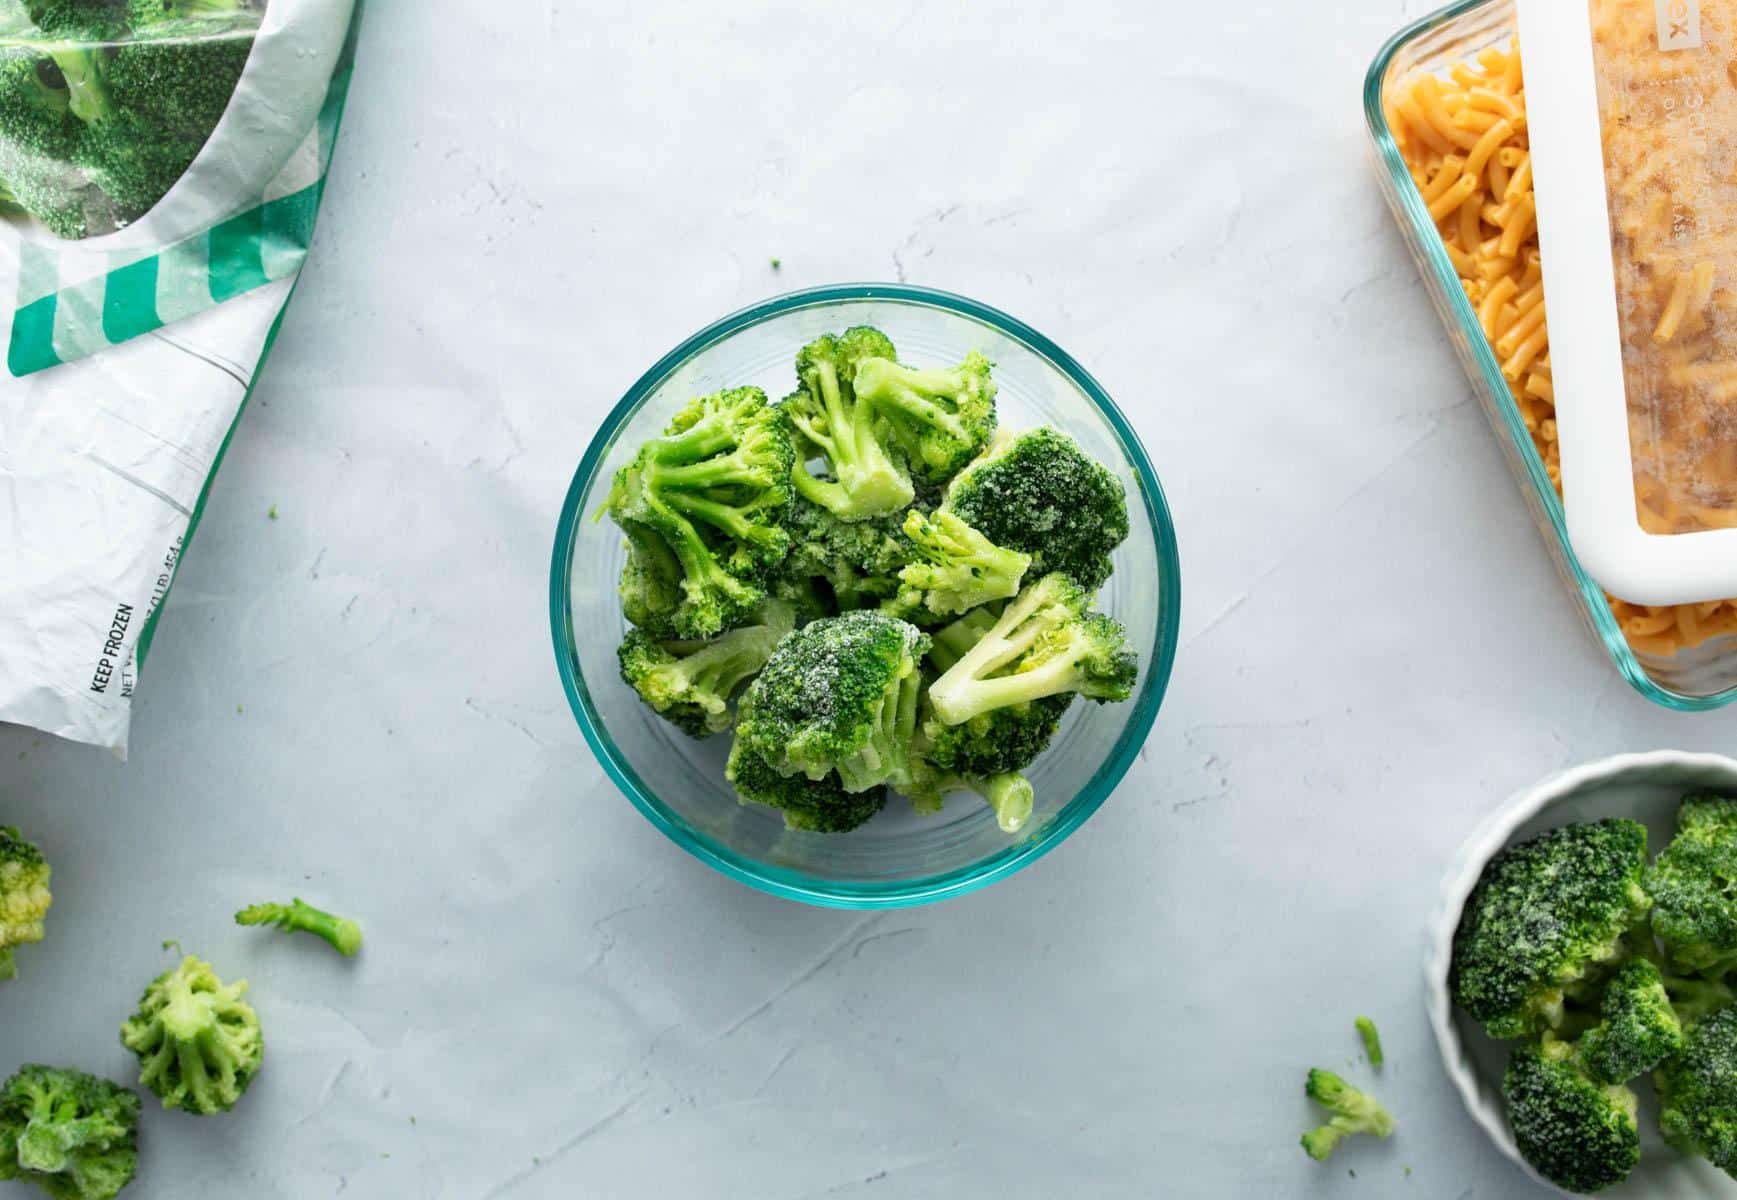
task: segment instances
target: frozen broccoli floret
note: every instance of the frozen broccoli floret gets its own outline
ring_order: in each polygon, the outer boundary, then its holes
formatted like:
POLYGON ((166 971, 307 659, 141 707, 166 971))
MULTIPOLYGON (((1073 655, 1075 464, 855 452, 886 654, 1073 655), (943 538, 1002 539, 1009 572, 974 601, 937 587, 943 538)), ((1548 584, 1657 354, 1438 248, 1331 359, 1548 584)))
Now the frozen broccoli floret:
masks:
POLYGON ((797 495, 786 518, 793 545, 780 573, 786 579, 819 581, 830 595, 836 612, 875 607, 895 596, 901 585, 898 572, 911 560, 911 544, 900 535, 898 515, 845 522, 823 507, 797 495))
POLYGON ((270 926, 284 931, 309 933, 322 939, 345 957, 352 957, 359 952, 363 941, 363 933, 358 923, 351 919, 325 912, 295 897, 290 904, 264 903, 250 906, 234 914, 236 923, 243 926, 270 926))
POLYGON ((892 445, 894 435, 889 421, 871 404, 856 394, 857 369, 867 359, 895 359, 893 344, 878 330, 860 325, 837 335, 825 334, 800 350, 795 365, 801 389, 780 403, 798 436, 799 446, 794 481, 798 493, 843 520, 854 521, 896 512, 910 506, 915 494, 912 480, 892 445), (817 455, 823 458, 829 478, 818 478, 808 469, 805 459, 817 455))
POLYGON ((87 206, 95 190, 74 164, 85 126, 71 113, 71 94, 60 67, 48 55, 24 47, 0 48, 0 202, 23 210, 63 240, 86 237, 91 222, 87 206))
POLYGON ((987 712, 1066 693, 1077 693, 1100 703, 1128 699, 1137 675, 1137 660, 1127 648, 1125 630, 1114 620, 1090 609, 1091 595, 1063 574, 1051 574, 1029 585, 1005 606, 993 626, 929 687, 930 708, 943 725, 959 725, 987 712))
POLYGON ((648 706, 693 738, 703 738, 730 728, 733 720, 729 702, 736 689, 762 668, 780 640, 795 628, 795 609, 787 601, 769 600, 763 605, 757 624, 734 629, 706 642, 659 641, 642 630, 632 630, 617 650, 621 675, 648 706))
POLYGON ((913 559, 899 571, 900 589, 888 610, 907 619, 933 620, 958 615, 979 606, 1015 596, 1032 558, 1027 554, 999 547, 952 513, 940 510, 931 515, 911 510, 901 525, 913 559))
POLYGON ((1667 1059, 1654 1077, 1661 1102, 1660 1127, 1669 1143, 1683 1152, 1701 1155, 1732 1177, 1737 1179, 1737 1008, 1725 1008, 1686 1027, 1681 1052, 1667 1059))
POLYGON ((1129 535, 1129 519, 1123 485, 1110 471, 1087 456, 1074 440, 1054 429, 1042 428, 1013 436, 998 435, 981 457, 967 465, 948 487, 942 509, 955 513, 996 545, 1031 554, 1033 575, 1063 572, 1093 592, 1112 574, 1111 552, 1129 535))
POLYGON ((1600 1191, 1624 1180, 1640 1159, 1636 1093, 1624 1085, 1602 1083, 1589 1075, 1570 1045, 1547 1038, 1543 1045, 1524 1044, 1514 1050, 1502 1084, 1510 1126, 1521 1155, 1539 1173, 1563 1189, 1582 1194, 1600 1191))
POLYGON ((1634 959, 1623 965, 1607 983, 1601 1005, 1602 1023, 1582 1034, 1577 1049, 1589 1075, 1602 1083, 1622 1083, 1648 1072, 1681 1047, 1682 1029, 1657 966, 1644 959, 1634 959))
POLYGON ((1518 1038, 1560 1024, 1566 989, 1587 983, 1627 955, 1626 935, 1644 921, 1651 903, 1640 883, 1645 864, 1646 829, 1635 821, 1613 819, 1558 828, 1506 849, 1489 861, 1465 906, 1454 941, 1449 983, 1456 1001, 1495 1038, 1518 1038))
POLYGON ((159 1097, 165 1108, 175 1107, 199 1116, 230 1110, 250 1085, 262 1063, 263 1043, 257 1014, 242 998, 248 988, 245 980, 225 985, 208 963, 188 955, 179 966, 160 975, 146 988, 136 1012, 121 1026, 121 1043, 140 1057, 141 1084, 159 1097))
POLYGON ((14 950, 18 946, 42 942, 45 935, 44 921, 53 899, 50 888, 52 870, 38 847, 25 840, 16 828, 0 826, 0 981, 17 977, 14 950))
POLYGON ((805 773, 781 774, 760 755, 737 740, 726 763, 726 778, 733 784, 742 802, 764 805, 781 811, 787 828, 812 832, 841 833, 859 827, 886 806, 886 790, 879 786, 856 792, 846 791, 835 771, 815 780, 805 773))
POLYGON ((860 361, 854 382, 858 400, 871 406, 887 421, 913 475, 931 486, 946 483, 984 448, 996 428, 995 387, 988 358, 974 350, 957 367, 948 369, 917 369, 898 364, 889 356, 860 361))
POLYGON ((631 550, 621 586, 629 619, 688 639, 706 639, 747 619, 767 596, 762 583, 769 567, 784 559, 790 540, 781 523, 788 504, 793 450, 783 417, 757 388, 737 388, 692 400, 671 422, 663 436, 645 443, 631 464, 618 471, 605 508, 629 536, 631 550), (682 595, 673 608, 667 607, 672 582, 682 595))
POLYGON ((1332 1114, 1326 1123, 1304 1134, 1301 1139, 1302 1146, 1310 1157, 1318 1161, 1327 1159, 1345 1137, 1360 1134, 1388 1138, 1396 1128, 1393 1118, 1375 1098, 1359 1090, 1334 1073, 1319 1068, 1310 1070, 1306 1083, 1305 1094, 1332 1114))
POLYGON ((1645 875, 1644 886, 1653 899, 1652 930, 1664 947, 1670 964, 1678 971, 1716 976, 1737 966, 1737 870, 1737 801, 1711 795, 1691 795, 1683 799, 1678 811, 1678 831, 1645 875))
POLYGON ((909 784, 920 682, 919 662, 928 646, 928 638, 908 623, 864 610, 813 622, 783 639, 745 694, 738 713, 737 738, 781 774, 802 773, 817 781, 835 770, 846 791, 864 791, 890 782, 896 787, 909 784))
POLYGON ((69 1069, 26 1064, 0 1087, 0 1180, 32 1183, 55 1200, 112 1200, 135 1176, 139 1100, 133 1093, 106 1080, 69 1069))

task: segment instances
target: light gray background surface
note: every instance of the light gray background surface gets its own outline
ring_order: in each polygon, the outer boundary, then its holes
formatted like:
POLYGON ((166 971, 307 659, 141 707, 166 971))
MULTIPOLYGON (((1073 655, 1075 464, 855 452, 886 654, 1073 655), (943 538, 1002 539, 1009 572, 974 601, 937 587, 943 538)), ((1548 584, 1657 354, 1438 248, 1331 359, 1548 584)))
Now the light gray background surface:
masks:
POLYGON ((172 594, 138 704, 130 764, 14 729, 0 730, 0 814, 37 834, 57 863, 50 935, 0 997, 0 1070, 34 1058, 124 1075, 115 1029, 174 937, 252 982, 270 1043, 266 1070, 236 1114, 207 1122, 150 1111, 136 1200, 199 1197, 585 1197, 1528 1196, 1536 1193, 1485 1144, 1446 1085, 1422 1016, 1420 954, 1441 868, 1476 820, 1508 793, 1563 765, 1627 748, 1731 748, 1734 716, 1676 717, 1634 695, 1582 630, 1444 340, 1371 177, 1358 98, 1378 44, 1427 4, 853 3, 411 5, 377 0, 311 264, 172 594), (878 277, 942 286, 1002 307, 1050 334, 1098 375, 1141 431, 1175 507, 1184 558, 1183 644, 1169 696, 1143 756, 1111 802, 1063 848, 1014 880, 940 907, 870 916, 800 908, 715 876, 664 840, 604 780, 567 709, 550 656, 545 579, 557 509, 573 468, 605 410, 654 358, 720 313, 797 286, 878 277), (1311 1063, 1365 1079, 1350 1020, 1365 1011, 1382 1024, 1390 1061, 1376 1088, 1401 1120, 1398 1136, 1313 1166, 1297 1148, 1311 1063), (358 914, 371 939, 360 961, 228 924, 238 902, 295 892, 358 914))

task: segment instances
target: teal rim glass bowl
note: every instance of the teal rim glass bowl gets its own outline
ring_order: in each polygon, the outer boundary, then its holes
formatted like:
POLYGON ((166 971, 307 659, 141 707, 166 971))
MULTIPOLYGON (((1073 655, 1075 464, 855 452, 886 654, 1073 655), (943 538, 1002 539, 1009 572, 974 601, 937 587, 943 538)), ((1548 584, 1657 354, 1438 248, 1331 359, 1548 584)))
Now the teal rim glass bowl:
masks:
POLYGON ((1574 598, 1586 626, 1628 683, 1652 702, 1681 712, 1716 709, 1737 700, 1737 637, 1724 635, 1669 657, 1637 653, 1627 641, 1598 583, 1581 567, 1570 543, 1562 505, 1429 213, 1409 173, 1389 124, 1384 101, 1389 91, 1424 73, 1437 74, 1491 46, 1505 47, 1518 30, 1513 0, 1461 0, 1402 29, 1378 52, 1364 80, 1363 107, 1381 185, 1437 311, 1490 422, 1559 573, 1574 598))
POLYGON ((557 666, 579 726, 608 776, 646 817, 682 848, 732 878, 775 895, 820 905, 864 909, 908 906, 965 894, 1009 875, 1056 847, 1096 811, 1122 779, 1152 727, 1172 669, 1180 614, 1180 571, 1174 529, 1158 480, 1134 431, 1099 384, 1068 354, 1023 322, 968 298, 906 285, 859 284, 824 287, 781 296, 723 318, 683 341, 641 377, 609 414, 579 464, 561 512, 552 561, 550 611, 557 666), (1123 704, 1074 703, 1049 750, 1027 771, 1038 794, 1033 818, 1019 835, 1001 833, 985 804, 968 795, 951 796, 941 814, 918 815, 896 796, 876 819, 846 835, 787 832, 778 812, 738 803, 722 772, 730 734, 694 742, 650 711, 619 678, 615 651, 627 627, 616 594, 625 551, 619 529, 596 519, 616 470, 690 398, 727 386, 758 385, 775 399, 793 390, 796 350, 822 332, 867 323, 885 330, 905 360, 920 366, 954 362, 978 348, 995 361, 1002 426, 1018 430, 1048 423, 1068 433, 1124 480, 1132 525, 1098 605, 1124 623, 1142 664, 1136 695, 1123 704))

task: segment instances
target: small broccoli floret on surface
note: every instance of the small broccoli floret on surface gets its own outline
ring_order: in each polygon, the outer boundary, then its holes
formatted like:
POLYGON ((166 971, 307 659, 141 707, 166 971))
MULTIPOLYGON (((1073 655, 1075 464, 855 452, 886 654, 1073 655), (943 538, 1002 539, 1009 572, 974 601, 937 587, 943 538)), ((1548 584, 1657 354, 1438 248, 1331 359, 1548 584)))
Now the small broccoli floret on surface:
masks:
POLYGON ((18 946, 42 942, 45 936, 45 918, 53 899, 50 888, 52 870, 37 846, 25 840, 16 828, 0 826, 0 980, 14 979, 17 973, 13 950, 18 946))
POLYGON ((1495 1038, 1516 1038, 1557 1025, 1562 1017, 1565 989, 1590 981, 1627 954, 1625 936, 1645 920, 1650 902, 1640 883, 1645 864, 1646 829, 1635 821, 1612 819, 1557 828, 1508 848, 1490 860, 1466 904, 1455 936, 1449 983, 1455 1000, 1495 1038))
POLYGON ((133 1093, 106 1080, 69 1069, 26 1064, 0 1087, 0 1180, 32 1183, 56 1200, 111 1200, 131 1181, 135 1173, 139 1100, 133 1093))
POLYGON ((1123 485, 1109 470, 1086 455, 1072 438, 1055 430, 1042 428, 1013 436, 999 435, 982 456, 964 468, 947 489, 942 509, 955 513, 996 545, 1031 554, 1033 575, 1062 571, 1093 592, 1112 574, 1111 554, 1129 534, 1129 520, 1123 485))
POLYGON ((630 619, 690 639, 706 639, 747 619, 765 598, 764 576, 789 550, 789 537, 781 523, 788 505, 792 447, 782 416, 757 388, 738 388, 694 399, 672 420, 664 435, 645 443, 632 463, 618 471, 605 508, 629 535, 631 550, 621 588, 630 619), (668 609, 672 562, 679 573, 680 601, 668 609))
POLYGON ((737 739, 782 774, 804 774, 816 781, 836 771, 845 791, 864 791, 888 783, 904 787, 911 779, 911 748, 916 726, 920 683, 919 662, 928 647, 928 637, 906 623, 869 610, 816 621, 783 639, 745 694, 738 713, 737 739))
POLYGON ((797 495, 786 518, 793 545, 780 573, 786 579, 819 581, 831 596, 836 612, 875 607, 894 596, 901 586, 898 572, 911 560, 911 544, 900 535, 898 515, 845 522, 823 507, 797 495))
POLYGON ((295 897, 290 904, 266 903, 249 906, 235 914, 236 924, 244 926, 270 926, 287 932, 305 932, 321 938, 347 958, 359 953, 363 940, 362 928, 353 920, 320 910, 295 897))
POLYGON ((1679 971, 1715 975, 1737 966, 1737 827, 1737 800, 1708 795, 1692 795, 1683 800, 1678 812, 1678 831, 1645 875, 1645 887, 1653 899, 1652 930, 1662 944, 1671 965, 1679 971))
POLYGON ((954 369, 916 369, 898 364, 889 356, 861 361, 854 382, 858 400, 873 407, 887 421, 913 475, 931 486, 947 482, 982 450, 996 429, 995 384, 991 376, 991 362, 974 350, 954 369))
POLYGON ((1686 1027, 1681 1052, 1667 1059, 1654 1077, 1661 1103, 1660 1128, 1671 1145, 1685 1153, 1698 1154, 1737 1179, 1737 1009, 1726 1008, 1686 1027))
POLYGON ((942 511, 930 515, 912 510, 901 525, 914 559, 899 571, 900 589, 891 606, 896 615, 929 619, 951 617, 990 602, 1015 596, 1031 560, 1029 555, 997 546, 954 514, 942 511))
POLYGON ((1393 1133, 1395 1126, 1393 1118, 1375 1098, 1354 1087, 1334 1073, 1317 1068, 1310 1071, 1305 1085, 1306 1095, 1331 1113, 1330 1119, 1324 1124, 1302 1135, 1301 1143, 1307 1154, 1318 1161, 1328 1159, 1342 1139, 1351 1135, 1364 1134, 1385 1138, 1393 1133))
POLYGON ((176 1107, 199 1116, 230 1110, 258 1073, 264 1049, 257 1013, 241 998, 248 988, 245 980, 225 985, 208 963, 188 955, 178 967, 160 974, 146 989, 136 1012, 121 1026, 121 1043, 141 1059, 141 1084, 158 1096, 165 1107, 176 1107))
POLYGON ((994 625, 929 687, 929 705, 940 723, 959 726, 984 713, 1065 693, 1077 693, 1100 703, 1128 698, 1137 674, 1136 657, 1127 649, 1125 630, 1111 618, 1090 609, 1091 595, 1063 574, 1051 574, 1031 584, 1005 606, 994 625))
POLYGON ((1625 1180, 1640 1158, 1636 1094, 1626 1086, 1601 1083, 1588 1074, 1570 1045, 1547 1039, 1543 1045, 1526 1044, 1515 1048, 1502 1083, 1510 1126, 1521 1155, 1540 1175, 1568 1191, 1584 1194, 1596 1192, 1625 1180))
POLYGON ((787 601, 769 600, 763 605, 757 624, 732 630, 706 642, 660 641, 641 630, 631 631, 617 650, 621 676, 648 705, 691 737, 702 738, 729 728, 733 720, 729 702, 736 689, 761 669, 780 640, 795 628, 795 609, 787 601))
POLYGON ((892 445, 894 436, 890 423, 875 407, 855 394, 858 367, 866 360, 896 358, 892 344, 880 331, 859 325, 837 335, 825 334, 800 350, 795 365, 801 389, 781 402, 780 408, 787 413, 799 444, 794 480, 797 492, 842 520, 853 521, 896 512, 910 506, 915 494, 913 482, 892 445), (806 459, 819 455, 830 478, 818 478, 807 468, 806 459))
POLYGON ((867 822, 886 805, 886 791, 881 786, 855 792, 846 791, 835 772, 816 780, 803 773, 785 775, 774 769, 763 757, 738 740, 733 746, 725 772, 743 802, 763 805, 780 810, 789 829, 825 833, 845 833, 867 822))
POLYGON ((1603 1083, 1623 1083, 1651 1070, 1682 1046, 1682 1029, 1657 966, 1643 958, 1627 962, 1607 983, 1601 1005, 1602 1023, 1583 1034, 1578 1043, 1580 1057, 1591 1077, 1603 1083))
POLYGON ((1360 1016, 1355 1019, 1354 1025, 1364 1045, 1366 1057, 1372 1067, 1379 1068, 1383 1065, 1384 1056, 1378 1029, 1373 1021, 1367 1017, 1360 1016))

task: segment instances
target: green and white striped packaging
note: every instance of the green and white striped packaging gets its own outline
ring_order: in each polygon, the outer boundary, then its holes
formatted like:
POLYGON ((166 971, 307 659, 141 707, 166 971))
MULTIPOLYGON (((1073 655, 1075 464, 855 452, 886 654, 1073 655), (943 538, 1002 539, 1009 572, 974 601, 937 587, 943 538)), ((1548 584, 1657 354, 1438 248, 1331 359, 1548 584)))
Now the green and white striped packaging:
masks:
POLYGON ((0 341, 7 349, 0 376, 0 722, 19 723, 125 754, 132 699, 161 607, 231 434, 267 353, 308 251, 353 67, 360 0, 269 0, 249 62, 227 113, 194 165, 157 207, 129 228, 82 242, 60 241, 23 223, 0 220, 0 341))

